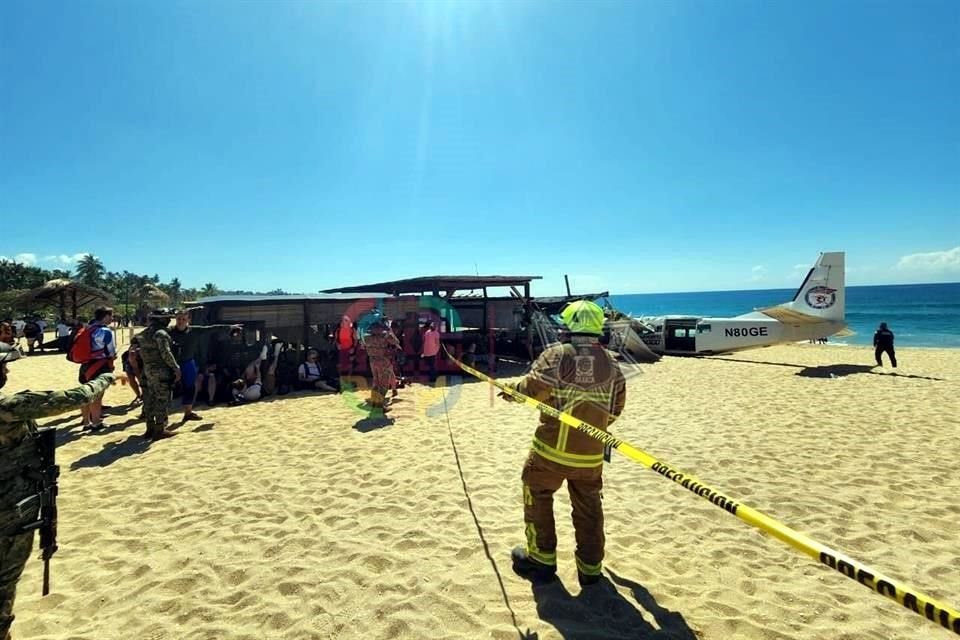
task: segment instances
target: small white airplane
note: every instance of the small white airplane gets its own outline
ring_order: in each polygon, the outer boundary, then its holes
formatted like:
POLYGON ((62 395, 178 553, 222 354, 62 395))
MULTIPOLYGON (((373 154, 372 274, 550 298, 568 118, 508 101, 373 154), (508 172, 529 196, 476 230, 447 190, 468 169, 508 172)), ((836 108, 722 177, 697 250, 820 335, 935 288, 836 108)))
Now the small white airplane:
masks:
POLYGON ((730 318, 698 317, 671 315, 608 322, 612 334, 617 334, 623 348, 634 353, 648 350, 656 354, 681 355, 710 355, 778 344, 825 338, 845 330, 845 280, 843 251, 821 254, 797 291, 792 301, 730 318))

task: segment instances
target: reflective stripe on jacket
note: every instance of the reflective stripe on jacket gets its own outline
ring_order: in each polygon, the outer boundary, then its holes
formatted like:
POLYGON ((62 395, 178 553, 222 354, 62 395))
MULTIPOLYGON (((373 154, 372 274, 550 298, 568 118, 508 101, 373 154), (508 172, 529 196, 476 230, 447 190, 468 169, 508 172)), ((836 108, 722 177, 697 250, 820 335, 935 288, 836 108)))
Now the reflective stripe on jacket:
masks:
MULTIPOLYGON (((620 415, 624 407, 626 386, 624 377, 617 363, 595 338, 574 336, 570 342, 554 345, 545 350, 535 362, 527 376, 515 385, 518 391, 604 430, 620 415)), ((546 414, 541 414, 540 423, 533 440, 533 451, 544 458, 565 466, 583 468, 602 466, 604 449, 602 443, 546 414)))

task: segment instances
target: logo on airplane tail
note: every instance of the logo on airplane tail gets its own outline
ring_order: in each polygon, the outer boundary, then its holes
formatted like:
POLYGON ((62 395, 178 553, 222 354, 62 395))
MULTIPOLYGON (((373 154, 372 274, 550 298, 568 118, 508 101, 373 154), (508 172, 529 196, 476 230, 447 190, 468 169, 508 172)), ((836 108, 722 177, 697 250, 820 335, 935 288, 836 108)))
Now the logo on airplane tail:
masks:
POLYGON ((836 301, 836 290, 825 286, 817 286, 808 290, 805 294, 806 303, 812 308, 817 309, 826 309, 834 305, 836 301))

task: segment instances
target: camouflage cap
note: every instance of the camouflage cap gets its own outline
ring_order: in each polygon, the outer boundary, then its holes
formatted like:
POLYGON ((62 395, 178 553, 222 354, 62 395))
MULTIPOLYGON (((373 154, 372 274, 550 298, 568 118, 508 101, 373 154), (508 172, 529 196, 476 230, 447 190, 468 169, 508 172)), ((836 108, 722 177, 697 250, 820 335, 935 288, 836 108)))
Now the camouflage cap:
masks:
POLYGON ((20 358, 21 354, 18 348, 3 342, 0 342, 0 363, 12 362, 20 358))
POLYGON ((176 309, 168 308, 157 308, 150 312, 147 316, 151 319, 167 319, 175 317, 177 312, 176 309))

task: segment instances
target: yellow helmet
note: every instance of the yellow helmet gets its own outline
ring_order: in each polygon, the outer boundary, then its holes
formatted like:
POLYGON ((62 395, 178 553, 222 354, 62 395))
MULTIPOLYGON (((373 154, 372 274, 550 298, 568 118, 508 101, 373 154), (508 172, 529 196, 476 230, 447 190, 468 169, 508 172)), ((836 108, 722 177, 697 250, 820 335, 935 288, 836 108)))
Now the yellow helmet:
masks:
POLYGON ((573 301, 565 307, 559 316, 570 332, 598 335, 602 335, 605 319, 603 311, 597 304, 586 300, 573 301))

